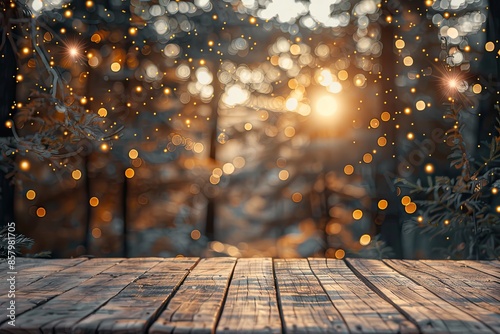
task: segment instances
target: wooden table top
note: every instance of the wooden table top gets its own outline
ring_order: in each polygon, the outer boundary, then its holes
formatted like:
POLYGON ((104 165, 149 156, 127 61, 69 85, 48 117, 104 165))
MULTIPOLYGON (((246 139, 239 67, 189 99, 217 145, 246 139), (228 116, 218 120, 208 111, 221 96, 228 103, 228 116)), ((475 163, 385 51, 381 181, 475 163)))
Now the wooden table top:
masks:
POLYGON ((263 333, 500 333, 500 261, 473 261, 385 260, 353 259, 341 260, 312 258, 308 259, 162 258, 98 258, 56 259, 50 260, 17 258, 15 274, 11 274, 6 261, 2 260, 0 309, 4 313, 0 319, 0 333, 7 333, 263 333), (15 300, 15 328, 8 316, 11 300, 15 300), (8 291, 13 289, 11 276, 15 276, 15 299, 8 296, 8 291))

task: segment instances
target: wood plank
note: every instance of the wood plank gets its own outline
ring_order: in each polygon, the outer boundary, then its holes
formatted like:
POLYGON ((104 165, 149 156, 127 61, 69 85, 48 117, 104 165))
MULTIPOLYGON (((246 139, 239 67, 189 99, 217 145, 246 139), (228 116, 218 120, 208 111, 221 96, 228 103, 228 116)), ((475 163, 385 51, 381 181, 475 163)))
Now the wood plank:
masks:
POLYGON ((389 260, 384 261, 396 270, 424 287, 455 307, 466 311, 477 320, 482 322, 495 332, 500 333, 500 302, 492 299, 488 295, 484 296, 481 289, 467 289, 462 287, 456 279, 443 279, 444 274, 418 261, 389 260))
POLYGON ((348 329, 344 321, 338 311, 334 306, 312 271, 306 259, 289 259, 287 260, 274 260, 276 281, 279 301, 283 318, 283 326, 286 332, 295 333, 349 333, 348 329))
POLYGON ((471 267, 467 264, 461 261, 443 260, 421 260, 421 262, 433 268, 446 274, 451 277, 462 279, 468 281, 480 281, 485 282, 489 285, 496 286, 500 283, 500 279, 484 272, 475 269, 471 267))
POLYGON ((386 265, 382 261, 366 259, 346 259, 347 262, 359 276, 369 284, 371 288, 384 297, 417 324, 422 333, 493 333, 490 329, 467 313, 448 303, 420 285, 407 278, 386 265))
POLYGON ((174 296, 168 303, 165 309, 151 327, 148 333, 210 333, 214 331, 219 317, 226 293, 229 281, 231 276, 236 262, 236 258, 209 258, 200 261, 184 281, 174 296))
POLYGON ((282 327, 277 302, 274 280, 272 259, 268 258, 249 258, 245 259, 238 259, 228 291, 224 308, 217 329, 217 333, 281 333, 282 327))
MULTIPOLYGON (((27 269, 33 268, 40 267, 47 264, 58 264, 56 263, 62 264, 68 262, 68 260, 74 260, 72 259, 57 259, 35 258, 31 258, 17 257, 15 264, 15 271, 19 273, 27 269)), ((9 275, 5 272, 9 271, 8 268, 6 259, 1 259, 3 260, 1 264, 3 269, 0 273, 0 280, 9 275)), ((81 258, 82 261, 87 259, 85 258, 81 258)))
POLYGON ((44 304, 23 314, 16 318, 16 327, 12 327, 5 324, 0 327, 1 333, 70 333, 73 326, 79 321, 93 312, 142 274, 147 270, 160 262, 160 259, 149 258, 147 259, 136 258, 123 261, 86 281, 74 288, 50 300, 44 304))
POLYGON ((459 263, 475 269, 484 273, 486 273, 494 277, 499 278, 500 278, 500 265, 497 266, 494 261, 483 262, 467 260, 463 260, 465 261, 459 261, 459 263))
MULTIPOLYGON (((94 259, 82 262, 75 266, 64 269, 58 272, 52 273, 41 279, 26 286, 19 288, 16 287, 16 315, 18 316, 27 311, 32 309, 61 294, 75 287, 94 276, 122 261, 124 259, 94 259)), ((0 301, 0 308, 7 307, 9 302, 7 299, 0 301)), ((0 323, 8 321, 1 318, 0 323)))
POLYGON ((144 333, 147 328, 158 315, 162 308, 170 298, 175 289, 179 286, 197 262, 198 258, 174 258, 172 259, 166 259, 153 267, 124 289, 111 299, 94 313, 90 315, 78 323, 73 329, 73 333, 144 333))
POLYGON ((347 324, 351 333, 418 333, 417 327, 409 321, 392 305, 378 295, 360 280, 347 266, 344 261, 332 259, 316 259, 310 258, 309 261, 311 268, 335 306, 340 313, 347 324))
MULTIPOLYGON (((29 259, 29 261, 22 261, 21 265, 17 266, 16 267, 17 274, 15 274, 16 278, 16 290, 33 283, 51 274, 79 264, 88 260, 85 258, 78 258, 76 259, 29 259)), ((7 291, 9 286, 9 282, 7 282, 7 276, 11 276, 6 269, 4 275, 0 279, 0 291, 7 291)), ((6 296, 2 295, 0 301, 3 302, 6 296)))
POLYGON ((435 260, 422 260, 421 262, 441 273, 440 275, 449 279, 454 279, 456 285, 459 285, 465 288, 472 288, 479 289, 483 295, 487 295, 495 300, 500 301, 500 279, 499 279, 488 274, 474 269, 457 261, 435 260))

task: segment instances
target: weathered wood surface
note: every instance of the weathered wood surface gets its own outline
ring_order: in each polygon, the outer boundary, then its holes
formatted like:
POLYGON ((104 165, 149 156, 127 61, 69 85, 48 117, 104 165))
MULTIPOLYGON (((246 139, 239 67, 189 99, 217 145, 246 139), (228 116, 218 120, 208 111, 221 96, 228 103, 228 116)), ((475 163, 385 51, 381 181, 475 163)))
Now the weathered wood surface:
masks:
POLYGON ((50 260, 18 258, 16 266, 16 327, 10 325, 6 310, 12 300, 8 296, 10 274, 6 261, 0 261, 1 294, 0 307, 5 312, 0 321, 0 333, 295 333, 500 333, 500 266, 498 261, 456 261, 376 260, 350 259, 343 261, 328 259, 294 259, 176 258, 83 259, 50 260))

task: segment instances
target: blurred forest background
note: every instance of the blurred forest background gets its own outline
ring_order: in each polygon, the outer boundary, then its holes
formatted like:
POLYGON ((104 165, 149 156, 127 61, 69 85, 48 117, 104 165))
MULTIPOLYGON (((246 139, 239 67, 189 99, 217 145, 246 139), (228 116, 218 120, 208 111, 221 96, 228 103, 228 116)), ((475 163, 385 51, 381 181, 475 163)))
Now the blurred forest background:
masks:
POLYGON ((323 256, 341 258, 348 256, 424 258, 490 258, 499 256, 498 145, 499 65, 500 7, 498 1, 474 0, 177 0, 95 0, 69 2, 61 0, 1 0, 1 9, 1 160, 2 225, 15 220, 18 231, 36 241, 30 252, 51 251, 54 258, 89 254, 97 256, 264 256, 287 257, 323 256))

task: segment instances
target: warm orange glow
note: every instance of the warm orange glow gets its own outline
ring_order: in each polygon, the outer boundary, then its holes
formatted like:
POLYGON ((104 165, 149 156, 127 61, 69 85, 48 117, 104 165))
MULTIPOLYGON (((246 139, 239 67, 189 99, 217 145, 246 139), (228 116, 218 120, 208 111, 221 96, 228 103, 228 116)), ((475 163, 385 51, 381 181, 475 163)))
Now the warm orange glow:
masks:
POLYGON ((362 210, 358 209, 357 209, 353 211, 352 216, 354 219, 359 220, 363 217, 363 213, 362 210))
POLYGON ((381 210, 385 210, 388 206, 388 201, 384 199, 383 199, 378 202, 378 208, 381 210))

